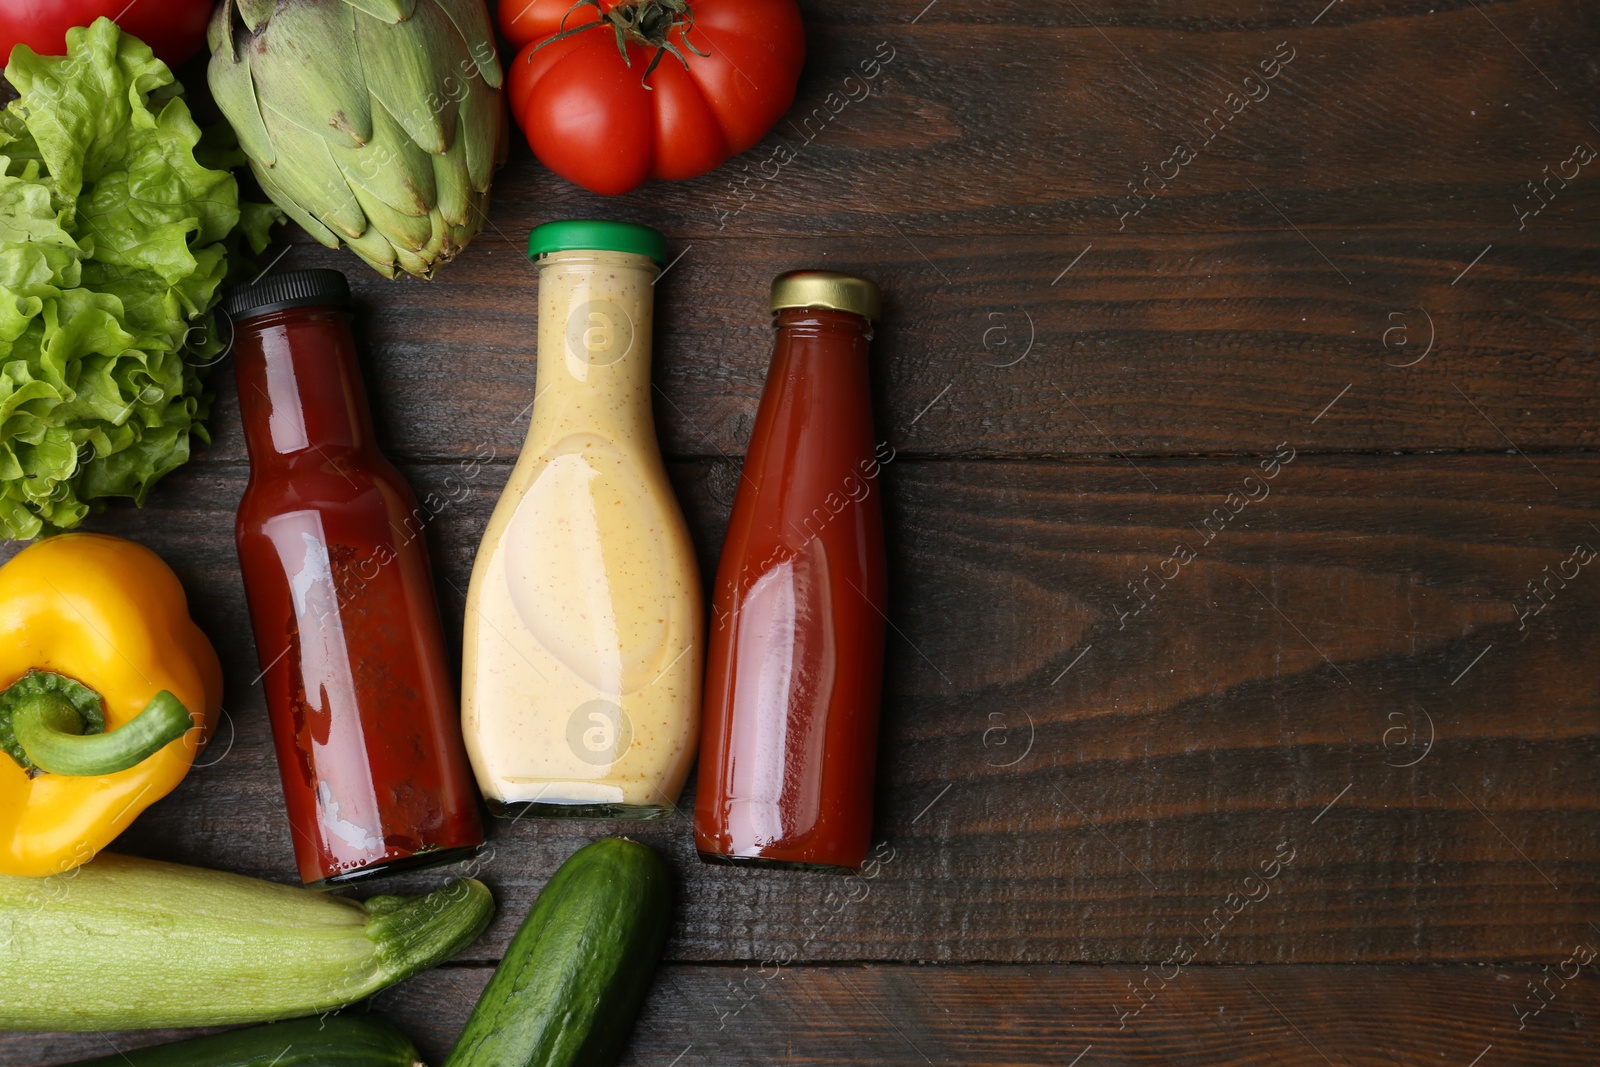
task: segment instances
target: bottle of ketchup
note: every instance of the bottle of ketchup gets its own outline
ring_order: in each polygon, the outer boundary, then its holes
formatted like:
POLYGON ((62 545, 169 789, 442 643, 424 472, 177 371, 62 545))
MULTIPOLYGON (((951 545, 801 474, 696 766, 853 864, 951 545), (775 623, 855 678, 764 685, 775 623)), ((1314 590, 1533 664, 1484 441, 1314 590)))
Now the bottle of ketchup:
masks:
POLYGON ((308 886, 329 887, 466 858, 484 841, 475 791, 460 732, 458 713, 422 529, 425 516, 409 486, 376 447, 350 326, 348 284, 337 270, 280 273, 229 291, 223 305, 235 323, 234 366, 252 471, 237 516, 236 539, 300 873, 308 886))
POLYGON ((886 618, 886 573, 878 473, 887 458, 874 447, 867 355, 881 300, 876 285, 864 278, 824 271, 799 271, 776 278, 771 293, 778 337, 731 516, 715 584, 695 822, 696 845, 703 860, 756 866, 855 869, 868 851, 886 618))

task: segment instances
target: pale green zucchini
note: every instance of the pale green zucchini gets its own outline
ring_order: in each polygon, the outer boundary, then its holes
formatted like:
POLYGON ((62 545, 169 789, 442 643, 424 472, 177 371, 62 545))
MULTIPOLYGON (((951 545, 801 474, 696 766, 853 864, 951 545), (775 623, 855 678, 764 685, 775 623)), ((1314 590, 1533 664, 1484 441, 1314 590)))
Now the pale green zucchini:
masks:
POLYGON ((0 877, 0 1030, 82 1031, 201 1026, 261 1022, 314 1014, 342 1007, 452 957, 477 938, 492 917, 493 901, 483 884, 464 878, 422 898, 378 897, 362 902, 246 877, 159 862, 104 854, 74 871, 46 878, 0 877))

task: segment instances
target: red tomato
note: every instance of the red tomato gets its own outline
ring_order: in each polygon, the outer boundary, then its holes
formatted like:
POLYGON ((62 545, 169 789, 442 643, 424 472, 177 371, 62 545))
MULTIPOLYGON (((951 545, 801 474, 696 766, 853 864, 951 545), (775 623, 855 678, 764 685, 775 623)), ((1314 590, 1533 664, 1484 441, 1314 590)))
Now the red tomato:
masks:
POLYGON ((593 0, 575 6, 571 0, 503 0, 499 10, 502 30, 520 52, 510 70, 508 101, 535 154, 552 171, 592 191, 611 195, 628 192, 649 178, 684 179, 701 175, 756 144, 792 104, 804 56, 804 31, 795 0, 593 0), (615 27, 624 26, 625 60, 615 27), (660 55, 647 80, 644 73, 660 55))
POLYGON ((204 43, 213 3, 209 0, 35 0, 0 0, 0 58, 8 62, 13 46, 24 43, 43 55, 65 55, 65 32, 73 26, 87 26, 101 16, 112 18, 122 29, 150 46, 158 58, 175 68, 196 54, 204 43))

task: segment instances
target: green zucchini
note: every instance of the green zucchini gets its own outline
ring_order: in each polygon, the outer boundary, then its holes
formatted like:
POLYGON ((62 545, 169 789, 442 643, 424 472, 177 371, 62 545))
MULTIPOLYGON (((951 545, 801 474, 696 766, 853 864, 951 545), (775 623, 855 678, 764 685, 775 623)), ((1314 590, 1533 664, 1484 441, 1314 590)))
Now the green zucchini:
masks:
POLYGON ((612 1067, 630 1032, 664 948, 670 919, 671 888, 666 870, 653 851, 628 839, 610 838, 590 844, 569 858, 548 882, 510 944, 446 1062, 445 1067, 612 1067))
POLYGON ((325 1018, 308 1018, 216 1034, 164 1045, 152 1046, 66 1065, 62 1067, 421 1067, 413 1044, 391 1025, 374 1016, 333 1016, 325 1018))
POLYGON ((456 955, 482 933, 493 913, 493 901, 483 884, 466 878, 420 898, 381 896, 363 902, 241 876, 158 862, 104 854, 73 871, 44 878, 0 876, 0 1030, 101 1031, 256 1023, 316 1014, 343 1007, 456 955))

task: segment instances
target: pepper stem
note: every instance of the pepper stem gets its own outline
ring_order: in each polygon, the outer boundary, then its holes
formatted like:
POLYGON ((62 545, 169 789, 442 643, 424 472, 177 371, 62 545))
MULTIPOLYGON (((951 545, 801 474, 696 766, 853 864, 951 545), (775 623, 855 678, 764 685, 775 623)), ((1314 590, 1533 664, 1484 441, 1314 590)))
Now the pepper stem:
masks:
POLYGON ((99 776, 123 771, 143 761, 193 728, 192 716, 171 692, 160 691, 130 723, 106 733, 98 694, 75 681, 49 672, 32 671, 0 695, 0 740, 11 742, 2 746, 30 774, 39 771, 68 776, 99 776))

